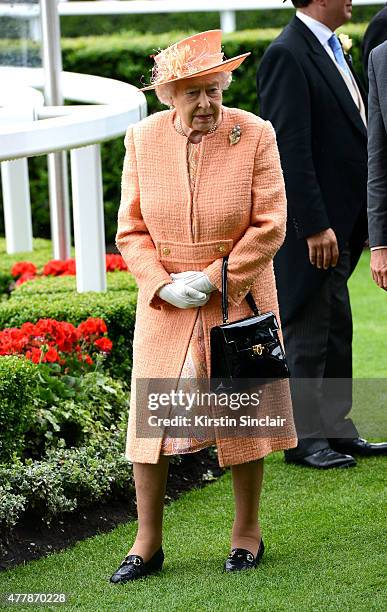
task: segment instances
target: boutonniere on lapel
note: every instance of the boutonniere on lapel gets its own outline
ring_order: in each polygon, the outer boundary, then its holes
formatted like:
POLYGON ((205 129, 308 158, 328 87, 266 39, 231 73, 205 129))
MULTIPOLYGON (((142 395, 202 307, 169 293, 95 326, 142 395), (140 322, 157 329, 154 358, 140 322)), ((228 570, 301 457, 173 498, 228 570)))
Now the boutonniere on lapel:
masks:
POLYGON ((353 45, 353 41, 352 40, 349 36, 344 33, 339 33, 338 37, 340 41, 344 54, 348 56, 349 61, 352 61, 352 57, 351 57, 350 53, 349 53, 353 45))
POLYGON ((242 132, 241 129, 240 125, 235 125, 230 132, 229 136, 230 144, 233 145, 237 144, 240 141, 242 132))

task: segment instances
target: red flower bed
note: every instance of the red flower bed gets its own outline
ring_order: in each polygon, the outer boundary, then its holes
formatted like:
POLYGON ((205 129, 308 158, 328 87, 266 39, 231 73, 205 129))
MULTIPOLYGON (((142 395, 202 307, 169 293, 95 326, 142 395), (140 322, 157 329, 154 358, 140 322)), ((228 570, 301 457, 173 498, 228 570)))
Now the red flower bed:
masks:
MULTIPOLYGON (((70 258, 66 260, 51 260, 44 266, 41 274, 39 274, 36 267, 33 263, 27 261, 15 263, 11 270, 12 276, 17 279, 15 284, 18 286, 28 280, 30 280, 39 276, 46 276, 51 275, 55 276, 76 275, 76 262, 74 258, 70 258)), ((125 262, 120 254, 106 254, 105 258, 106 262, 106 271, 109 272, 118 270, 119 271, 128 270, 125 262)))
POLYGON ((86 364, 90 366, 94 364, 93 357, 102 354, 108 354, 112 348, 112 341, 106 336, 107 330, 106 324, 102 319, 94 318, 89 318, 76 327, 70 323, 51 319, 41 319, 36 323, 26 322, 19 328, 7 328, 0 332, 0 356, 16 354, 23 355, 35 363, 55 363, 66 366, 66 372, 86 364))

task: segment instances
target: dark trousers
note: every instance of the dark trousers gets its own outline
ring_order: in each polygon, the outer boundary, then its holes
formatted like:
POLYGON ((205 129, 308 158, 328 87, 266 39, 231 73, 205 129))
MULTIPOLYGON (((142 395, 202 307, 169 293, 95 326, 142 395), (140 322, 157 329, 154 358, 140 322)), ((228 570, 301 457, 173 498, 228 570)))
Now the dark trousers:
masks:
POLYGON ((299 443, 298 447, 289 453, 308 454, 329 446, 329 438, 356 438, 358 433, 352 421, 347 416, 352 406, 352 315, 347 284, 350 273, 350 253, 347 247, 341 251, 337 266, 333 268, 325 281, 296 315, 292 321, 283 327, 285 349, 291 374, 290 381, 294 414, 299 443))

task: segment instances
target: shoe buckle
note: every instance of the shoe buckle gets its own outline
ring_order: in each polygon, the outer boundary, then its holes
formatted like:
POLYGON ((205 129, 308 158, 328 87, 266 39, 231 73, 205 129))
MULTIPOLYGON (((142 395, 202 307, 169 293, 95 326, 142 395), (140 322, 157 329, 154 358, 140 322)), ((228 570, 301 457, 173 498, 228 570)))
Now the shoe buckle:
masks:
POLYGON ((135 565, 139 565, 141 564, 141 560, 137 557, 131 561, 133 562, 132 563, 135 565))
POLYGON ((250 553, 248 553, 247 556, 247 560, 251 562, 254 560, 254 556, 250 553))
POLYGON ((130 564, 139 565, 141 564, 141 560, 137 557, 133 558, 135 559, 128 559, 126 558, 123 563, 126 565, 130 564))

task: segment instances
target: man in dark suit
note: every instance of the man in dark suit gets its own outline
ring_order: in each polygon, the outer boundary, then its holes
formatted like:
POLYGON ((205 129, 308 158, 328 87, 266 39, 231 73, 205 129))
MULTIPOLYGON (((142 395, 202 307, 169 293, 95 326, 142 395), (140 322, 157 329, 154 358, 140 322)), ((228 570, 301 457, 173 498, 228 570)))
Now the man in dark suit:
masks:
POLYGON ((287 461, 318 468, 348 467, 356 464, 352 454, 370 455, 386 453, 387 444, 372 444, 360 438, 355 426, 348 416, 352 403, 352 321, 347 282, 359 259, 367 236, 366 202, 367 198, 367 143, 365 93, 334 31, 352 17, 351 0, 292 0, 298 12, 281 34, 266 50, 256 75, 261 116, 271 121, 276 131, 287 192, 288 206, 287 232, 284 244, 274 261, 285 347, 292 377, 291 382, 294 412, 299 440, 298 448, 284 452, 287 461))
MULTIPOLYGON (((380 288, 387 290, 387 41, 373 49, 370 55, 368 68, 369 84, 369 116, 368 149, 369 170, 368 181, 368 212, 369 240, 371 251, 371 272, 375 281, 380 288)), ((386 18, 386 30, 387 28, 387 16, 386 18)))
POLYGON ((387 3, 386 6, 375 15, 369 24, 362 41, 362 58, 364 74, 367 78, 368 72, 368 62, 369 56, 373 48, 374 48, 387 40, 387 3))

